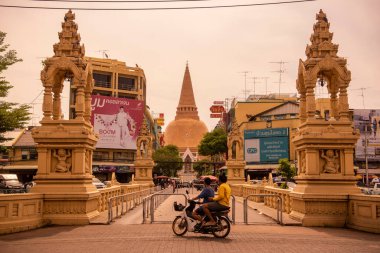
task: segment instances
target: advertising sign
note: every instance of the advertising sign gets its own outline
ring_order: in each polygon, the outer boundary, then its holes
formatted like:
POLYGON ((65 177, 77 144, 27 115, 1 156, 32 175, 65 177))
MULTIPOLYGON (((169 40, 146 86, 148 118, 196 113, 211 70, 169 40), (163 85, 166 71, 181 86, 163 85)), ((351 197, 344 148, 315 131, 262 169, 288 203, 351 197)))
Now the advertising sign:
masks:
POLYGON ((92 109, 91 122, 93 124, 95 133, 99 134, 99 139, 96 148, 132 149, 136 149, 136 139, 143 120, 144 102, 139 100, 135 100, 96 95, 93 95, 91 105, 92 109))
POLYGON ((278 160, 284 158, 289 158, 289 133, 288 128, 276 128, 272 129, 248 130, 244 130, 244 145, 245 151, 244 153, 247 164, 258 163, 278 163, 278 160))
POLYGON ((225 108, 223 106, 219 105, 213 105, 210 107, 210 111, 213 113, 221 113, 225 112, 225 108))
POLYGON ((380 118, 380 110, 366 109, 354 109, 353 115, 354 123, 354 128, 359 130, 360 134, 360 137, 356 144, 355 151, 355 160, 361 162, 365 162, 365 144, 367 139, 367 158, 369 162, 380 162, 380 123, 379 125, 380 118))
POLYGON ((222 114, 220 113, 211 113, 210 116, 210 118, 222 118, 222 114))

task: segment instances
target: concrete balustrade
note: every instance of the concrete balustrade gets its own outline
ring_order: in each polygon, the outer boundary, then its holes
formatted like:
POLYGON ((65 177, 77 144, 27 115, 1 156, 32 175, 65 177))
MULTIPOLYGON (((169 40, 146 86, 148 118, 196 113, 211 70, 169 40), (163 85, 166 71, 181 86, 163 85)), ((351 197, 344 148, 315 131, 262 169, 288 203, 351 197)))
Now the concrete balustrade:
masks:
MULTIPOLYGON (((36 193, 27 193, 25 194, 0 194, 0 234, 6 234, 38 228, 48 224, 48 220, 43 218, 44 208, 44 200, 43 198, 44 194, 36 193)), ((101 189, 99 189, 100 195, 98 199, 98 211, 103 212, 108 210, 108 200, 113 197, 119 196, 123 194, 131 193, 121 200, 114 201, 111 206, 115 206, 121 204, 125 206, 127 211, 142 203, 143 199, 154 191, 154 188, 149 185, 117 185, 101 189), (119 203, 116 201, 121 201, 124 203, 119 203)))
MULTIPOLYGON (((348 197, 348 209, 346 226, 351 228, 363 231, 376 233, 380 233, 380 195, 349 194, 348 197)), ((288 189, 282 189, 271 186, 267 186, 260 184, 255 185, 247 184, 240 184, 231 186, 232 191, 235 196, 245 197, 251 194, 274 194, 281 197, 282 201, 282 205, 281 210, 288 214, 292 212, 293 200, 290 194, 292 191, 288 189)), ((249 200, 256 202, 264 202, 265 206, 275 209, 277 209, 277 197, 250 197, 249 200)))
POLYGON ((5 234, 17 232, 24 231, 41 227, 47 223, 44 223, 42 218, 43 214, 43 194, 38 194, 29 193, 25 194, 0 194, 0 234, 5 234))
POLYGON ((349 202, 347 226, 355 229, 369 232, 380 233, 380 195, 367 195, 357 194, 355 195, 349 195, 349 202))

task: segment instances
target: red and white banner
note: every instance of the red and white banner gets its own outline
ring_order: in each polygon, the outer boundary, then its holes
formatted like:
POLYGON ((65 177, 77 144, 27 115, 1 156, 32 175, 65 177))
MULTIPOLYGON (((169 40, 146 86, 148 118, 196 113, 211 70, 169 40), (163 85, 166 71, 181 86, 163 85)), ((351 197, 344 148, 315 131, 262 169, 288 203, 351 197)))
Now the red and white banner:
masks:
POLYGON ((136 149, 136 139, 143 120, 144 106, 144 102, 139 100, 135 100, 96 95, 93 95, 91 104, 92 108, 91 123, 93 124, 95 133, 99 134, 99 140, 95 148, 133 149, 136 149))

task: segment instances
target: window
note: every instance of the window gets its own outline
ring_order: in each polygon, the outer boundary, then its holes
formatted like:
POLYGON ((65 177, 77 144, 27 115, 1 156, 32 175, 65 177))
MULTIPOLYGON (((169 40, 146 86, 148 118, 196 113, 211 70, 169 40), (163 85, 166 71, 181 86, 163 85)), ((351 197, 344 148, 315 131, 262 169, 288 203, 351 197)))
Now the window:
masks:
POLYGON ((29 150, 25 150, 23 149, 21 153, 21 159, 24 160, 28 160, 29 154, 29 150))
POLYGON ((265 121, 271 120, 271 116, 262 116, 261 115, 260 120, 265 121))
POLYGON ((136 90, 135 83, 135 79, 121 76, 119 76, 118 79, 118 89, 123 90, 135 91, 136 90))
POLYGON ((297 114, 290 114, 290 118, 297 118, 297 114))
POLYGON ((98 151, 94 151, 93 158, 93 160, 101 161, 104 160, 108 160, 109 158, 109 153, 107 152, 98 151))
POLYGON ((93 73, 93 77, 95 81, 95 86, 100 87, 107 88, 111 88, 111 74, 105 74, 97 73, 93 73))
POLYGON ((29 151, 30 156, 30 160, 37 160, 38 156, 37 150, 33 148, 32 147, 29 151))
POLYGON ((276 115, 273 117, 277 120, 281 120, 286 119, 286 114, 282 114, 280 115, 276 115))

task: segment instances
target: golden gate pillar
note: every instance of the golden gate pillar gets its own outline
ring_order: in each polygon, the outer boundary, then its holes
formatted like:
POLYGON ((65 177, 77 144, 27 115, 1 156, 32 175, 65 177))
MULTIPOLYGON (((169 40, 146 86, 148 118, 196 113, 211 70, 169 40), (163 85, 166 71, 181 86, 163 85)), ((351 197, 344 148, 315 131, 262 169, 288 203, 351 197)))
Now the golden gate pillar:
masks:
POLYGON ((314 32, 311 37, 311 45, 307 45, 306 52, 307 58, 305 62, 300 59, 299 64, 297 83, 297 89, 300 95, 300 115, 301 123, 293 139, 297 156, 298 166, 297 185, 291 196, 293 200, 291 217, 300 220, 304 226, 329 226, 340 227, 344 226, 348 212, 348 195, 361 192, 355 185, 356 181, 353 164, 354 147, 359 137, 358 133, 353 129, 352 122, 349 116, 349 111, 347 89, 352 76, 347 67, 347 60, 337 56, 338 45, 332 43, 333 33, 329 32, 329 24, 325 13, 321 10, 316 16, 317 21, 314 27, 314 32), (330 118, 326 119, 316 114, 315 91, 317 85, 326 86, 330 97, 330 118))
POLYGON ((44 68, 41 72, 41 79, 44 88, 43 105, 43 118, 40 122, 41 126, 33 129, 32 136, 37 144, 38 160, 38 170, 36 178, 36 186, 32 188, 32 192, 44 194, 43 213, 43 218, 52 224, 69 225, 88 224, 90 219, 100 214, 97 210, 100 193, 92 184, 92 164, 93 150, 98 139, 95 135, 90 121, 91 111, 91 94, 93 87, 93 82, 91 65, 84 60, 84 45, 80 45, 80 36, 77 32, 78 26, 74 21, 75 15, 70 11, 65 16, 59 36, 60 42, 54 45, 54 56, 46 59, 44 63, 44 68), (74 100, 75 104, 74 119, 62 120, 61 95, 65 81, 69 81, 71 86, 76 88, 74 100))
POLYGON ((232 128, 228 136, 227 142, 228 150, 228 159, 226 163, 227 169, 228 182, 232 184, 242 184, 245 180, 244 176, 245 168, 246 163, 243 156, 244 149, 243 148, 243 140, 242 135, 239 129, 236 119, 232 122, 232 128))
POLYGON ((153 186, 153 181, 152 174, 154 163, 152 158, 153 144, 153 139, 148 128, 145 118, 141 127, 139 134, 136 141, 136 148, 137 153, 135 163, 135 175, 134 182, 141 184, 148 184, 149 186, 153 186))

